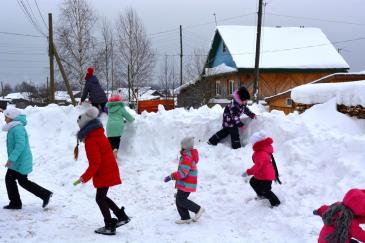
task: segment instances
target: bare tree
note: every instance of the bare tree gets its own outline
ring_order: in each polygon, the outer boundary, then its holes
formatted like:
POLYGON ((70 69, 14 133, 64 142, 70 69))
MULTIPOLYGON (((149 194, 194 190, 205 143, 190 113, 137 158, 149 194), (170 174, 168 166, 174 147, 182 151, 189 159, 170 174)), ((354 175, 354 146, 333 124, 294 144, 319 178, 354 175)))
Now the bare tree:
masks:
POLYGON ((172 96, 174 96, 173 91, 176 87, 176 86, 179 82, 179 76, 177 70, 178 70, 177 63, 173 56, 168 57, 170 56, 165 55, 161 67, 161 71, 159 77, 159 85, 162 90, 165 97, 172 96))
POLYGON ((186 60, 185 69, 184 68, 185 74, 185 80, 190 81, 199 78, 202 73, 205 64, 206 58, 206 51, 203 49, 194 49, 192 54, 188 56, 188 59, 186 60))
POLYGON ((12 91, 13 93, 13 89, 11 85, 7 83, 3 84, 3 82, 1 82, 1 96, 3 97, 11 93, 12 91))
POLYGON ((146 32, 141 20, 133 9, 128 9, 121 14, 120 15, 117 23, 118 43, 118 56, 120 76, 119 76, 125 80, 129 80, 129 85, 130 89, 132 92, 133 99, 138 100, 138 96, 136 90, 147 83, 152 77, 152 73, 155 63, 154 55, 151 46, 150 39, 147 37, 146 32), (128 68, 129 70, 129 79, 128 78, 128 68))
POLYGON ((80 89, 82 89, 83 79, 87 66, 93 63, 94 48, 95 44, 95 39, 93 36, 91 31, 97 20, 95 13, 87 0, 64 0, 60 13, 60 21, 56 28, 56 41, 58 45, 59 53, 64 63, 65 68, 71 80, 76 80, 79 85, 80 89))

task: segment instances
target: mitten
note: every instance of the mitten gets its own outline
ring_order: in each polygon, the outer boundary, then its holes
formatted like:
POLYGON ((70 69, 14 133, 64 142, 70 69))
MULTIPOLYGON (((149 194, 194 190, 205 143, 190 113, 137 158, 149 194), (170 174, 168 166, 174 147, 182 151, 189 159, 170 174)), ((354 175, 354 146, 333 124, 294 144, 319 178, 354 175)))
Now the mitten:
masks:
POLYGON ((170 181, 172 179, 171 176, 166 176, 164 179, 164 181, 165 183, 170 181))
POLYGON ((75 186, 81 183, 81 181, 82 180, 78 179, 77 180, 73 182, 74 187, 75 186))
POLYGON ((319 215, 319 214, 318 210, 313 210, 313 215, 319 215))

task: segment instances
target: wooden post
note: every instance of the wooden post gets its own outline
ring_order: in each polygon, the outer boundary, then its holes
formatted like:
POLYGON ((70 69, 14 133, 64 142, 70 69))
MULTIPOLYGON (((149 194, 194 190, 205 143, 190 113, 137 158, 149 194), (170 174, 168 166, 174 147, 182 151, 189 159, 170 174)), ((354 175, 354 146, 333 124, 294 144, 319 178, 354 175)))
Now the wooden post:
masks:
POLYGON ((262 18, 262 8, 263 0, 259 0, 258 18, 257 29, 256 46, 255 65, 255 79, 254 83, 253 92, 254 102, 257 103, 259 102, 259 70, 260 50, 260 46, 262 18))
POLYGON ((183 83, 183 51, 182 36, 182 27, 180 24, 180 87, 183 83))
POLYGON ((66 74, 63 66, 61 62, 61 60, 55 47, 53 43, 52 44, 52 50, 56 59, 56 61, 59 67, 61 74, 63 78, 69 95, 71 99, 73 105, 76 106, 76 101, 73 95, 73 93, 70 85, 66 74))
POLYGON ((128 98, 129 104, 131 100, 130 95, 130 89, 131 89, 130 85, 131 87, 130 82, 130 66, 128 63, 127 70, 127 77, 128 81, 127 79, 128 83, 128 98))
POLYGON ((55 89, 54 70, 54 61, 53 44, 53 32, 52 15, 50 12, 48 15, 49 37, 48 35, 49 47, 49 53, 50 71, 50 82, 49 99, 50 103, 54 103, 55 101, 55 89))

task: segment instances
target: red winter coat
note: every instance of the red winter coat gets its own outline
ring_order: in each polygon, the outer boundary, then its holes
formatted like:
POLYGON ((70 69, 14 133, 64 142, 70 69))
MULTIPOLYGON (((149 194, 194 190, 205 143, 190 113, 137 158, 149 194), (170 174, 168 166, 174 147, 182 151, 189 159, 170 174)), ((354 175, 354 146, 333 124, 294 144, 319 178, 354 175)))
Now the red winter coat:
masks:
POLYGON ((273 149, 272 145, 273 141, 272 138, 269 137, 265 139, 255 143, 253 146, 254 153, 253 154, 252 159, 255 165, 246 171, 248 175, 253 175, 256 179, 261 180, 270 180, 272 181, 276 179, 275 170, 271 160, 271 154, 273 153, 273 149))
MULTIPOLYGON (((352 237, 362 242, 365 242, 365 231, 358 225, 365 223, 364 219, 365 215, 365 190, 355 189, 351 189, 345 196, 342 203, 347 207, 350 208, 354 215, 354 217, 350 225, 348 237, 346 243, 348 243, 352 237)), ((327 225, 325 224, 321 230, 318 240, 318 243, 328 243, 325 238, 335 230, 335 227, 332 225, 327 225)), ((328 205, 323 205, 317 210, 319 215, 322 216, 326 212, 329 207, 328 205)))
POLYGON ((85 144, 86 154, 89 162, 89 166, 85 172, 81 177, 83 182, 85 183, 93 177, 93 184, 95 188, 109 187, 120 184, 122 182, 120 177, 119 170, 116 160, 113 154, 111 146, 108 140, 104 134, 104 128, 97 128, 89 133, 85 138, 85 144))

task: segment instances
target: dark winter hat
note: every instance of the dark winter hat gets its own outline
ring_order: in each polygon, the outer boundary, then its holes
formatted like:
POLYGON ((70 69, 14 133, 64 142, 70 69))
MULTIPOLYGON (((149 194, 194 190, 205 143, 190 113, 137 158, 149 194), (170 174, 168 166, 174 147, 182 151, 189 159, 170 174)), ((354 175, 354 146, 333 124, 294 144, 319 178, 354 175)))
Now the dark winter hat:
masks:
POLYGON ((193 148, 194 146, 194 137, 188 136, 190 137, 186 137, 182 139, 181 143, 181 147, 186 150, 189 149, 193 148))
POLYGON ((99 110, 95 107, 91 107, 87 109, 87 111, 79 116, 77 122, 81 130, 88 122, 97 118, 99 114, 99 110))
POLYGON ((242 101, 247 100, 251 99, 250 98, 250 95, 247 89, 245 88, 247 87, 241 86, 238 90, 238 94, 239 96, 242 101))

